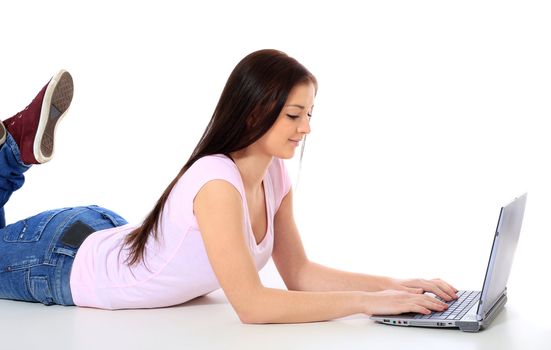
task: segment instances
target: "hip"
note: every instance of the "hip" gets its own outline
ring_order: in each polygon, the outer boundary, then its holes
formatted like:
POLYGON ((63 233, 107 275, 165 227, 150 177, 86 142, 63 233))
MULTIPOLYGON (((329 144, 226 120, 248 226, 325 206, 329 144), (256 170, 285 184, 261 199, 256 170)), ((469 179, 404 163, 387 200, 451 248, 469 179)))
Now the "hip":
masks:
POLYGON ((0 298, 36 302, 45 304, 74 305, 70 289, 70 275, 73 262, 79 247, 87 237, 97 231, 123 225, 127 223, 125 219, 110 210, 93 205, 86 206, 55 209, 47 211, 17 222, 0 229, 0 298))

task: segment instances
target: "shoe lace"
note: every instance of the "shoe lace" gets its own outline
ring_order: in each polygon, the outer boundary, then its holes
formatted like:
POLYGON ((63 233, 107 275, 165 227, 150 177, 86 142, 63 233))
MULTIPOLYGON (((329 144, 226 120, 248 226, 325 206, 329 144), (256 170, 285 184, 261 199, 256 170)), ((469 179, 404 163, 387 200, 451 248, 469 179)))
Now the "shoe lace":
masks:
MULTIPOLYGON (((14 116, 12 120, 11 120, 9 125, 12 126, 18 118, 19 120, 25 112, 28 111, 29 107, 33 104, 36 98, 36 96, 29 105, 28 105, 22 110, 16 114, 14 116)), ((7 126, 6 124, 5 126, 7 126)))

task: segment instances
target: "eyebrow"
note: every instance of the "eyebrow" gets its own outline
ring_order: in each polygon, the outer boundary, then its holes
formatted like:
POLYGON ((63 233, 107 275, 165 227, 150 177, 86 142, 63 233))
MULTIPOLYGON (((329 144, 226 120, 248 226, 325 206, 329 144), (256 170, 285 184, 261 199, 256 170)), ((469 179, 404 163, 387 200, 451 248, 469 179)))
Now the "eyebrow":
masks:
MULTIPOLYGON (((302 109, 305 109, 305 107, 301 105, 295 104, 286 105, 289 107, 298 107, 302 109)), ((313 109, 313 106, 312 107, 313 109)))

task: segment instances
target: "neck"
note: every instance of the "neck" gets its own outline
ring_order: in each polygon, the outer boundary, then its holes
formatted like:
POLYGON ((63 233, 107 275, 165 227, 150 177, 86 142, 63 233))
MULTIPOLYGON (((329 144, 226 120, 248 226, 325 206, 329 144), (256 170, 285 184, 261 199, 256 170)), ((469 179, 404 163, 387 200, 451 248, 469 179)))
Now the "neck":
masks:
POLYGON ((230 153, 231 156, 238 168, 246 191, 250 193, 255 193, 262 190, 262 182, 268 168, 273 157, 264 153, 256 152, 248 148, 246 149, 230 153))

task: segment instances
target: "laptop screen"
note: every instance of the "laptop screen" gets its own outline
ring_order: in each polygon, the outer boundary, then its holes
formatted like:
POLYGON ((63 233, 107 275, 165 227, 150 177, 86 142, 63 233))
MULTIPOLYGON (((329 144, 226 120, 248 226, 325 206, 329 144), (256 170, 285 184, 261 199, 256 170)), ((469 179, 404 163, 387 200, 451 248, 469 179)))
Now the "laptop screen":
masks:
POLYGON ((527 196, 526 192, 506 206, 501 208, 495 235, 482 290, 481 301, 479 304, 477 314, 480 320, 482 319, 506 290, 507 281, 511 270, 512 264, 518 241, 523 219, 527 196))

